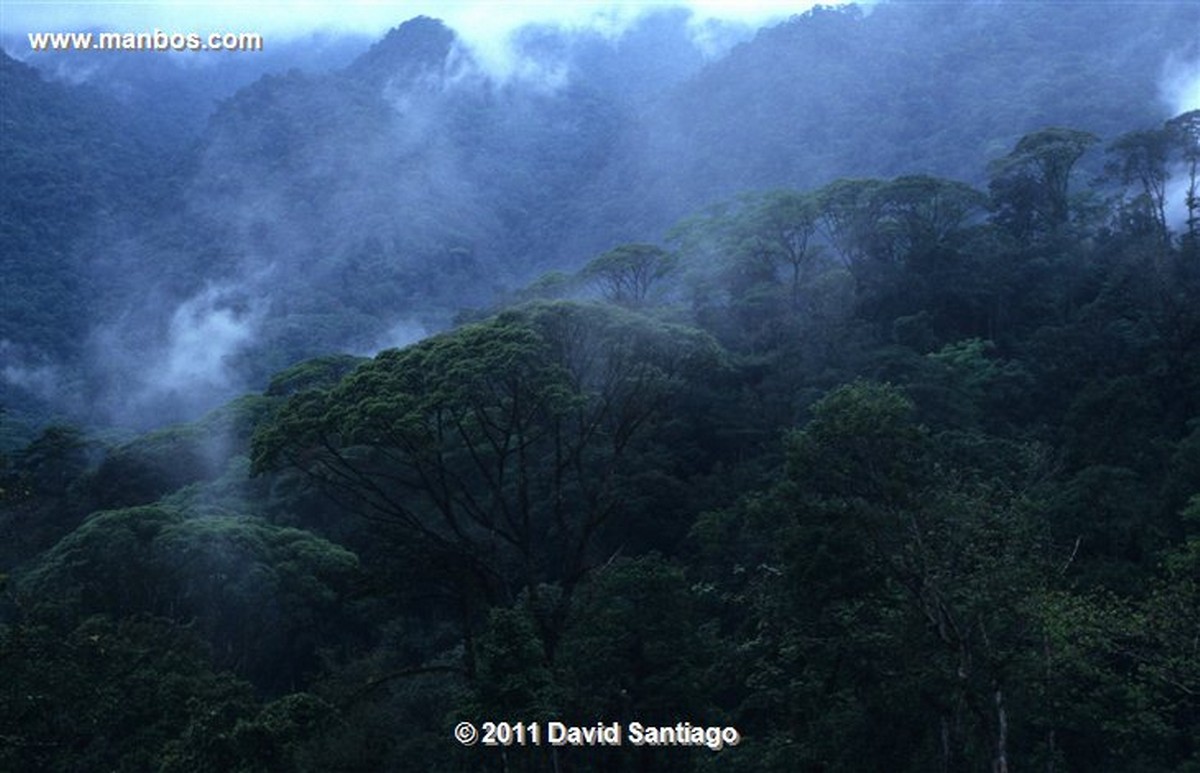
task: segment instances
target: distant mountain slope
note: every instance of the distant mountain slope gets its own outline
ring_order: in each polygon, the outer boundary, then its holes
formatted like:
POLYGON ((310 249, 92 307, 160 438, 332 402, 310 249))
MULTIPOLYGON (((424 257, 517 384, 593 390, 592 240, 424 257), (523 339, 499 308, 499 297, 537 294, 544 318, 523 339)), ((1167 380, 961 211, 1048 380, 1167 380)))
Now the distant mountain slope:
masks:
POLYGON ((282 39, 271 36, 261 50, 214 56, 206 53, 136 53, 97 56, 73 51, 31 51, 25 35, 0 38, 0 44, 13 57, 36 69, 48 81, 76 85, 86 84, 107 97, 137 119, 133 131, 155 147, 178 150, 203 132, 215 102, 268 74, 297 69, 307 72, 322 72, 342 67, 370 45, 370 39, 359 35, 316 32, 303 37, 282 39))
POLYGON ((1158 125, 1171 114, 1159 91, 1168 65, 1191 61, 1200 67, 1200 5, 1193 3, 892 3, 878 4, 867 14, 854 7, 818 9, 760 33, 656 103, 639 134, 630 136, 621 168, 611 179, 631 181, 623 215, 650 229, 703 205, 742 190, 781 186, 814 187, 837 177, 882 176, 921 172, 981 183, 987 162, 1008 152, 1021 135, 1049 125, 1074 126, 1108 138, 1132 129, 1158 125))
POLYGON ((4 301, 0 320, 0 346, 5 347, 6 365, 16 368, 18 349, 27 349, 55 359, 70 356, 87 330, 86 308, 91 307, 85 265, 90 255, 75 247, 100 221, 130 209, 149 216, 162 193, 160 159, 130 128, 137 118, 121 111, 94 89, 46 82, 31 68, 0 52, 0 297, 4 301))
MULTIPOLYGON (((654 14, 620 37, 531 26, 515 38, 520 65, 509 78, 491 77, 444 24, 424 17, 402 24, 341 70, 268 75, 220 103, 192 149, 165 162, 139 146, 139 115, 87 91, 41 82, 21 65, 5 59, 4 283, 22 296, 6 313, 0 340, 29 363, 68 361, 89 407, 129 414, 152 404, 181 419, 299 359, 332 350, 366 351, 407 342, 545 271, 574 268, 617 243, 658 240, 674 221, 742 190, 784 186, 809 189, 839 177, 925 172, 980 183, 989 160, 1005 154, 1023 133, 1048 125, 1074 126, 1106 137, 1159 123, 1170 114, 1159 92, 1168 64, 1200 61, 1200 6, 1193 3, 893 3, 870 9, 819 9, 766 30, 707 65, 682 12, 654 14)), ((28 387, 12 369, 6 388, 28 387)))

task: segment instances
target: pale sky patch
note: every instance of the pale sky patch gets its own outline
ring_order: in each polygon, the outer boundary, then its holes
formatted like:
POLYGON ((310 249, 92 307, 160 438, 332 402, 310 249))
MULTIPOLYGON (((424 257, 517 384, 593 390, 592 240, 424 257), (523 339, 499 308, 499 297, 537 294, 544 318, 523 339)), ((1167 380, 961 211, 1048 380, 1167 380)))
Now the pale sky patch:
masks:
POLYGON ((96 2, 41 0, 6 0, 1 4, 6 35, 32 31, 70 31, 92 27, 113 27, 112 31, 139 30, 147 26, 184 27, 197 30, 238 27, 288 38, 321 29, 377 34, 419 14, 439 18, 468 35, 504 34, 517 26, 533 22, 548 22, 571 26, 599 27, 622 24, 651 9, 690 6, 698 20, 713 18, 757 24, 803 12, 814 4, 805 0, 741 0, 682 0, 675 2, 664 0, 614 0, 497 2, 493 0, 394 0, 390 2, 347 0, 339 2, 300 0, 254 3, 224 1, 206 2, 171 0, 137 0, 96 2))
POLYGON ((1200 59, 1185 59, 1181 57, 1169 57, 1166 62, 1160 88, 1162 98, 1172 111, 1172 115, 1177 115, 1194 110, 1200 109, 1200 59))

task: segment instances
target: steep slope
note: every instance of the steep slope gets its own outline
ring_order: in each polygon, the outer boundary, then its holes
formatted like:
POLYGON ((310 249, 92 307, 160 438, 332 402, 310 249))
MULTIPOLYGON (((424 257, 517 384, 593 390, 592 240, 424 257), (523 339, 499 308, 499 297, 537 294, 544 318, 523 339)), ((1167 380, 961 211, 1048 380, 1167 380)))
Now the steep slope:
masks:
MULTIPOLYGON (((545 27, 528 27, 514 38, 514 70, 503 77, 487 72, 444 24, 424 17, 403 23, 342 70, 267 75, 219 104, 193 151, 156 166, 135 148, 138 131, 114 129, 139 116, 73 106, 83 92, 45 83, 36 88, 58 96, 7 111, 29 125, 50 125, 42 146, 36 132, 4 136, 51 172, 5 167, 12 179, 9 208, 5 282, 26 284, 27 298, 0 337, 30 362, 58 363, 69 348, 87 355, 84 367, 69 372, 86 384, 87 406, 142 423, 185 418, 301 358, 334 350, 365 352, 410 341, 548 270, 573 268, 623 242, 659 240, 676 219, 747 189, 815 187, 838 177, 928 173, 980 183, 989 160, 1004 155, 1022 134, 1047 125, 1073 126, 1109 138, 1132 127, 1158 125, 1169 114, 1159 89, 1167 67, 1200 59, 1200 9, 1189 3, 1142 4, 888 3, 871 9, 817 9, 761 33, 706 65, 685 13, 653 14, 619 37, 545 27), (105 210, 98 220, 72 214, 80 200, 105 210), (57 245, 34 273, 32 245, 57 245), (46 197, 33 191, 51 179, 68 186, 46 197), (53 165, 68 158, 70 168, 95 168, 84 179, 53 165)), ((6 104, 34 88, 27 72, 23 87, 6 90, 6 104)), ((34 377, 13 369, 7 381, 34 377)))
POLYGON ((279 346, 280 359, 262 370, 264 374, 299 356, 338 346, 364 350, 379 346, 393 326, 416 329, 444 325, 456 309, 486 302, 497 288, 524 280, 532 269, 562 261, 555 244, 572 230, 579 182, 595 175, 609 158, 621 112, 612 99, 580 82, 551 88, 524 79, 502 84, 489 78, 458 45, 454 34, 439 22, 417 18, 400 26, 344 70, 324 75, 290 74, 265 78, 222 104, 213 116, 187 189, 187 211, 219 247, 225 281, 261 289, 262 334, 279 346), (292 334, 303 329, 306 341, 292 334))
POLYGON ((267 75, 295 69, 318 73, 340 68, 364 51, 372 41, 364 35, 317 32, 299 38, 279 38, 273 35, 263 49, 219 56, 192 53, 149 56, 132 54, 97 56, 75 51, 32 51, 25 36, 0 37, 0 44, 13 57, 36 69, 48 81, 87 86, 119 104, 121 109, 136 117, 136 123, 129 128, 150 145, 178 152, 203 132, 216 102, 267 75))
POLYGON ((1200 7, 1187 3, 892 3, 876 4, 868 14, 855 7, 817 9, 758 34, 657 103, 623 150, 623 163, 606 185, 623 180, 631 194, 611 216, 649 229, 662 228, 686 212, 741 191, 782 186, 810 188, 840 177, 930 173, 979 183, 987 162, 1008 152, 1021 135, 1049 125, 1073 126, 1110 138, 1132 126, 1154 126, 1171 116, 1160 87, 1169 66, 1200 61, 1200 7))
POLYGON ((0 262, 0 356, 3 360, 0 400, 8 404, 54 388, 51 366, 77 359, 95 301, 87 264, 96 256, 92 237, 97 227, 113 217, 155 218, 168 183, 161 156, 141 141, 133 126, 138 120, 94 89, 47 82, 33 69, 0 52, 0 262))

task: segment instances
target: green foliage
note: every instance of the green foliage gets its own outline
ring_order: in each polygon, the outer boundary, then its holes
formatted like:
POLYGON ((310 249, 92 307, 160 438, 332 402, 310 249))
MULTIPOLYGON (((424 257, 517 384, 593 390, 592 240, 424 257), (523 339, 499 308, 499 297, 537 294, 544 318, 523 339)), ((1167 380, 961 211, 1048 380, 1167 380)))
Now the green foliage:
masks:
POLYGON ((912 421, 913 404, 892 386, 857 382, 834 391, 811 407, 812 419, 805 429, 792 435, 788 442, 788 469, 790 477, 806 479, 806 489, 816 496, 862 496, 868 499, 903 504, 910 501, 912 488, 919 482, 928 452, 926 435, 912 421))
POLYGON ((489 611, 487 625, 475 640, 474 654, 478 716, 521 717, 528 721, 546 721, 561 716, 560 701, 552 673, 545 659, 544 645, 537 634, 537 622, 525 609, 519 608, 494 608, 489 611))
POLYGON ((1107 171, 1114 176, 1125 186, 1136 185, 1138 189, 1128 202, 1125 218, 1133 218, 1134 222, 1125 226, 1148 232, 1162 243, 1170 238, 1166 216, 1166 186, 1169 175, 1167 167, 1169 157, 1170 137, 1166 129, 1129 132, 1116 139, 1106 148, 1114 158, 1106 167, 1107 171))
POLYGON ((666 419, 675 396, 687 392, 689 378, 720 365, 720 352, 706 335, 606 307, 558 303, 526 306, 399 351, 384 352, 327 393, 299 393, 255 439, 253 460, 257 472, 289 462, 313 474, 333 494, 365 514, 394 524, 438 566, 467 574, 493 599, 514 598, 521 588, 533 593, 542 582, 577 583, 597 557, 597 530, 631 522, 636 513, 623 513, 634 458, 666 419))
POLYGON ((214 477, 219 471, 222 439, 210 436, 195 425, 180 425, 149 433, 110 451, 89 478, 87 487, 97 506, 103 508, 148 504, 186 484, 214 477))
POLYGON ((49 547, 78 524, 87 512, 87 499, 81 482, 91 466, 99 444, 87 437, 78 427, 52 424, 10 458, 0 456, 0 534, 5 535, 0 548, 0 566, 16 566, 49 547))
POLYGON ((0 629, 0 669, 5 675, 0 691, 0 765, 8 770, 40 770, 53 771, 100 770, 134 771, 155 769, 170 757, 171 744, 204 728, 210 733, 229 732, 239 717, 255 710, 251 687, 226 673, 214 673, 192 631, 159 619, 138 617, 117 621, 98 615, 61 629, 31 622, 0 629))
POLYGON ((45 428, 42 433, 17 455, 13 466, 15 474, 36 492, 63 494, 83 473, 89 464, 89 443, 80 428, 57 425, 45 428))
MULTIPOLYGON (((23 364, 36 366, 78 357, 97 299, 84 255, 72 242, 90 237, 89 230, 111 213, 142 209, 156 211, 156 198, 163 195, 166 165, 161 153, 148 145, 136 127, 137 119, 126 112, 113 110, 111 104, 92 88, 44 81, 33 68, 4 54, 0 58, 0 111, 11 117, 0 137, 0 154, 5 160, 0 173, 0 295, 4 300, 4 313, 0 320, 0 345, 13 368, 23 364)), ((7 378, 2 386, 6 394, 11 388, 7 378)))
POLYGON ((354 611, 344 603, 358 568, 354 554, 303 531, 275 527, 257 520, 224 517, 190 518, 155 506, 97 513, 46 553, 21 577, 16 591, 39 615, 65 622, 100 612, 118 618, 147 613, 191 623, 196 633, 212 645, 217 664, 233 669, 266 691, 276 692, 299 682, 316 664, 317 648, 348 644, 346 637, 353 629, 354 611))
POLYGON ((596 716, 617 720, 672 724, 686 717, 712 718, 704 684, 700 680, 709 659, 700 608, 682 569, 653 554, 635 559, 619 559, 604 567, 581 589, 567 630, 557 654, 556 665, 563 670, 571 700, 564 708, 569 715, 582 718, 596 716))
POLYGON ((964 183, 921 175, 911 175, 888 179, 839 179, 813 192, 782 190, 742 195, 737 201, 718 206, 705 216, 683 221, 670 235, 690 268, 693 302, 707 327, 732 321, 736 329, 721 338, 735 347, 760 353, 795 346, 796 339, 827 338, 854 311, 875 321, 935 314, 941 327, 977 333, 989 313, 984 266, 967 251, 972 239, 982 236, 980 221, 987 197, 964 183), (845 296, 852 287, 853 303, 845 296), (724 316, 718 323, 713 312, 724 316))
POLYGON ((1051 127, 1034 132, 1021 138, 1011 153, 992 163, 990 184, 999 220, 1023 237, 1032 237, 1040 233, 1050 233, 1067 224, 1070 217, 1069 188, 1072 170, 1088 148, 1100 140, 1095 134, 1074 129, 1051 127))
POLYGON ((997 358, 995 342, 976 338, 970 338, 948 344, 925 356, 926 373, 921 377, 915 376, 909 390, 921 407, 923 414, 934 417, 941 423, 964 429, 1004 427, 1007 416, 1018 415, 1023 408, 1024 394, 1032 378, 1019 363, 997 358))
POLYGON ((321 763, 315 760, 314 739, 330 731, 337 723, 336 710, 317 697, 303 692, 282 697, 264 706, 255 714, 247 712, 231 726, 202 721, 192 723, 179 738, 168 744, 161 758, 161 770, 172 772, 222 770, 240 773, 267 773, 280 770, 307 771, 321 769, 321 763))
POLYGON ((304 361, 281 371, 272 377, 266 391, 267 396, 286 397, 299 392, 314 389, 326 389, 333 386, 367 359, 348 355, 328 355, 304 361))
POLYGON ((614 303, 631 306, 638 306, 646 302, 654 285, 676 267, 674 257, 661 248, 648 244, 628 244, 612 249, 591 260, 580 272, 580 276, 597 284, 606 300, 614 303))
POLYGON ((707 518, 694 538, 722 546, 705 557, 734 571, 714 574, 712 588, 723 599, 726 621, 743 645, 725 652, 725 667, 745 682, 737 712, 745 731, 760 734, 765 744, 761 765, 780 770, 813 767, 846 771, 881 765, 903 770, 924 769, 930 759, 948 767, 994 764, 997 734, 1037 685, 1017 663, 1040 653, 1040 616, 1033 600, 1054 580, 1054 563, 1040 519, 1040 506, 1016 488, 1029 471, 976 474, 962 455, 913 421, 914 406, 895 387, 858 381, 834 390, 811 407, 811 422, 788 438, 787 477, 768 492, 745 502, 723 519, 707 518), (884 724, 896 732, 879 734, 884 724))
MULTIPOLYGON (((1195 259, 1196 113, 1149 131, 1126 132, 1152 114, 1160 68, 1140 66, 1194 20, 1194 10, 1158 5, 1124 18, 1088 4, 886 4, 872 10, 819 8, 761 35, 685 83, 619 84, 628 40, 571 45, 556 31, 521 39, 526 52, 559 46, 571 78, 558 88, 486 87, 447 57, 455 37, 431 19, 403 26, 346 71, 269 77, 224 102, 177 179, 187 196, 106 196, 117 181, 138 179, 149 156, 117 174, 109 167, 131 147, 70 88, 47 85, 5 59, 3 99, 20 118, 7 135, 0 283, 16 305, 0 338, 6 380, 76 391, 74 371, 38 370, 97 318, 113 318, 148 286, 185 298, 250 251, 287 257, 264 302, 262 345, 229 364, 266 387, 190 423, 158 429, 108 448, 68 425, 11 432, 0 469, 0 765, 15 770, 1016 770, 1187 770, 1197 765, 1200 488, 1200 276, 1195 259), (461 749, 450 736, 457 721, 730 723, 745 736, 737 749, 461 749), (341 344, 368 351, 397 319, 439 327, 458 303, 488 307, 501 286, 518 286, 498 313, 464 312, 457 328, 372 358, 317 354, 341 344), (88 289, 82 266, 139 279, 138 293, 88 289), (697 201, 721 202, 679 224, 664 247, 641 241, 697 201), (1110 139, 1108 179, 1082 185, 1100 134, 1110 139), (1172 235, 1167 194, 1182 183, 1188 222, 1172 235), (529 283, 555 254, 589 255, 623 245, 529 283), (572 303, 590 281, 608 303, 572 303), (989 197, 971 186, 991 156, 989 197), (582 63, 610 61, 609 83, 582 63)), ((160 308, 129 326, 158 329, 171 315, 160 308)), ((27 395, 16 418, 44 414, 27 395)))
POLYGON ((233 449, 245 446, 258 425, 267 421, 278 407, 279 400, 266 396, 246 395, 215 409, 194 422, 172 426, 146 433, 109 450, 100 462, 80 484, 92 507, 104 509, 153 503, 161 497, 189 484, 214 480, 226 471, 226 463, 233 449))

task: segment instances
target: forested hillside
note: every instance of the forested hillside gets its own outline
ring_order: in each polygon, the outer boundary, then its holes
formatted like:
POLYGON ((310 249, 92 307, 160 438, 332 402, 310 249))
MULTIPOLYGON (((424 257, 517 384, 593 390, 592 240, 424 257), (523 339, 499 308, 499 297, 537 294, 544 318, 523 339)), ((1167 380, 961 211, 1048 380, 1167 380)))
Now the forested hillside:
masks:
POLYGON ((652 16, 637 44, 531 29, 523 44, 565 63, 560 81, 494 80, 465 57, 451 30, 428 18, 401 25, 343 69, 267 76, 221 102, 184 162, 137 196, 139 137, 105 114, 51 106, 103 104, 100 92, 46 82, 21 64, 5 61, 5 148, 5 376, 12 391, 0 472, 0 770, 762 771, 977 770, 1188 771, 1200 763, 1200 105, 1172 113, 1163 78, 1196 50, 1197 8, 1168 2, 1127 17, 1090 4, 899 4, 814 11, 766 31, 706 66, 697 58, 654 81, 621 79, 621 56, 673 35, 684 49, 684 17, 652 16), (726 729, 725 740, 658 746, 634 742, 632 724, 726 729), (548 723, 622 728, 623 744, 551 744, 548 723), (520 742, 461 744, 460 723, 522 722, 520 742), (146 227, 122 233, 122 253, 87 252, 98 230, 126 229, 136 214, 146 227), (97 424, 113 389, 142 430, 97 424), (127 176, 67 174, 69 140, 81 159, 127 176), (55 388, 96 403, 92 415, 53 399, 55 388), (53 406, 76 419, 33 424, 53 406), (37 196, 28 179, 58 181, 37 196))
MULTIPOLYGON (((445 328, 460 309, 486 305, 548 270, 575 270, 591 257, 624 242, 659 241, 678 219, 745 190, 817 187, 839 178, 923 173, 983 185, 988 165, 1029 131, 1066 125, 1110 139, 1128 130, 1154 128, 1183 109, 1169 86, 1197 56, 1197 20, 1188 2, 1114 7, 1098 4, 896 4, 816 10, 769 29, 708 62, 684 12, 654 12, 617 37, 554 27, 529 27, 514 39, 514 72, 502 77, 485 68, 445 25, 423 17, 402 24, 344 66, 346 44, 312 42, 310 67, 272 73, 220 101, 205 122, 196 113, 222 91, 207 79, 234 66, 197 67, 190 102, 175 95, 179 70, 153 61, 139 80, 106 59, 97 81, 71 86, 46 83, 25 67, 5 59, 4 115, 25 117, 4 133, 5 155, 3 281, 10 301, 1 338, 7 358, 2 401, 35 422, 56 411, 88 423, 146 426, 193 417, 244 389, 260 389, 273 372, 306 357, 338 349, 367 354, 445 328), (155 71, 171 93, 142 118, 155 71)), ((37 62, 49 73, 85 71, 60 56, 37 62)), ((268 60, 288 64, 293 47, 268 60)), ((243 80, 232 75, 219 80, 231 89, 243 80)), ((248 74, 268 66, 251 57, 248 74)))

